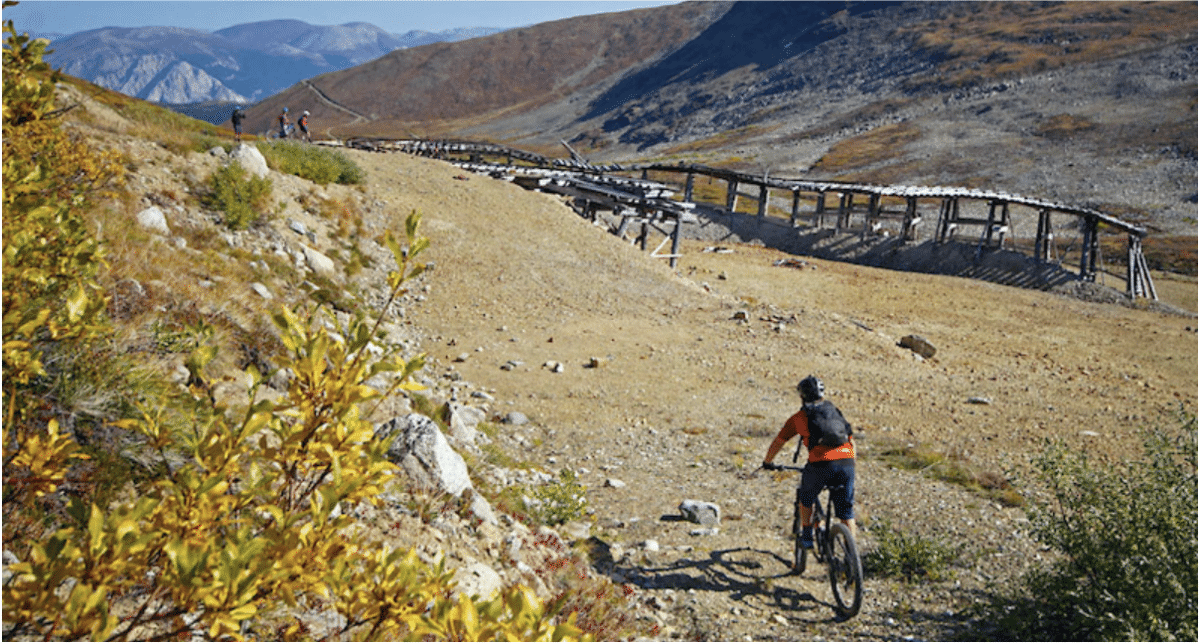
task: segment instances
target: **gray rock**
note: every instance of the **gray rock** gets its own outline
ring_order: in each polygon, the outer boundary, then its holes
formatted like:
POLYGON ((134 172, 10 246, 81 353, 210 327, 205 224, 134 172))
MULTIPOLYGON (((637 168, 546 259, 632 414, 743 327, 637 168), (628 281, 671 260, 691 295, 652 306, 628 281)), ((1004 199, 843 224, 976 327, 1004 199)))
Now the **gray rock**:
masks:
POLYGON ((219 146, 214 146, 207 151, 207 154, 214 157, 223 158, 228 156, 228 154, 224 148, 225 147, 219 146))
POLYGON ((335 278, 337 274, 336 266, 332 259, 317 250, 307 246, 302 246, 302 250, 306 264, 315 273, 323 277, 331 279, 335 278))
POLYGON ((266 286, 258 282, 254 282, 249 286, 254 292, 264 299, 269 300, 273 299, 273 295, 266 286))
POLYGON ((498 519, 490 503, 482 495, 474 494, 471 499, 470 510, 474 515, 486 524, 493 525, 498 525, 498 519))
POLYGON ((900 339, 899 346, 909 349, 923 358, 928 359, 932 358, 936 353, 936 348, 927 341, 924 337, 917 335, 906 335, 900 339))
POLYGON ((401 467, 415 483, 457 496, 472 486, 466 465, 461 456, 451 448, 446 438, 433 420, 421 414, 412 413, 377 425, 375 432, 377 437, 393 437, 392 442, 387 452, 387 458, 401 467))
POLYGON ((684 518, 692 522, 707 526, 714 526, 720 523, 720 507, 714 503, 688 499, 683 501, 678 507, 684 518))
POLYGON ((161 209, 157 206, 152 206, 140 212, 136 215, 137 223, 143 228, 150 231, 164 235, 170 235, 171 233, 167 223, 165 215, 161 209))
POLYGON ((245 144, 241 144, 234 148, 229 155, 230 160, 239 163, 245 170, 254 175, 260 177, 264 177, 268 176, 270 172, 265 159, 259 150, 255 147, 245 144))
POLYGON ((477 438, 477 427, 486 417, 486 413, 477 408, 467 406, 457 403, 450 403, 448 407, 448 416, 447 421, 451 435, 456 439, 468 444, 474 444, 477 438))
POLYGON ((306 237, 309 232, 307 228, 304 224, 293 219, 289 219, 287 223, 290 229, 298 234, 306 237))
POLYGON ((473 561, 457 569, 453 578, 458 588, 460 597, 474 597, 482 599, 492 598, 503 586, 503 581, 497 572, 490 567, 478 561, 473 561))
POLYGON ((524 413, 513 411, 506 414, 503 420, 504 423, 519 426, 530 423, 528 418, 524 413))

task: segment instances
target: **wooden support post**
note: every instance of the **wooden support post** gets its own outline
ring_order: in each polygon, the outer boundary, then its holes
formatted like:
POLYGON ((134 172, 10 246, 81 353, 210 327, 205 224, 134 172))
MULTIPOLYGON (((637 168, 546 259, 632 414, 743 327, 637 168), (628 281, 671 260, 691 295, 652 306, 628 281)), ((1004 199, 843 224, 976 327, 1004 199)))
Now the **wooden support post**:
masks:
POLYGON ((853 208, 853 202, 854 194, 851 192, 842 192, 840 197, 837 218, 836 230, 839 232, 848 226, 853 208))
POLYGON ((636 241, 640 245, 640 249, 644 251, 647 249, 647 244, 649 232, 649 224, 647 220, 643 219, 640 233, 636 241))
POLYGON ((621 221, 615 234, 619 239, 623 239, 627 231, 630 221, 630 217, 626 215, 622 215, 621 221))
POLYGON ((684 195, 684 200, 690 203, 693 199, 693 193, 695 173, 689 171, 686 176, 684 195))
POLYGON ((669 261, 670 268, 675 268, 677 264, 680 242, 682 234, 682 217, 676 216, 675 221, 675 226, 672 232, 671 257, 669 261))
POLYGON ((1038 215, 1038 220, 1034 251, 1035 260, 1041 263, 1047 262, 1049 257, 1048 250, 1049 220, 1049 211, 1045 209, 1040 209, 1038 215))
POLYGON ((874 227, 879 218, 881 210, 881 195, 872 193, 868 196, 868 210, 864 220, 862 233, 864 237, 869 233, 873 234, 875 230, 874 227))
POLYGON ((760 225, 764 220, 766 215, 769 198, 769 189, 765 184, 760 186, 757 210, 757 218, 760 225))
POLYGON ((995 225, 997 207, 1000 203, 994 200, 989 203, 989 210, 987 219, 986 228, 982 237, 981 243, 985 243, 989 246, 991 245, 993 236, 993 229, 995 225))
POLYGON ((824 222, 826 209, 826 192, 819 192, 817 197, 816 204, 815 223, 816 227, 821 228, 824 226, 824 222))
POLYGON ((1143 294, 1140 281, 1140 268, 1137 264, 1137 259, 1135 251, 1138 241, 1135 235, 1129 234, 1127 242, 1127 264, 1125 273, 1127 287, 1126 294, 1132 299, 1143 294))
POLYGON ((800 193, 798 188, 792 188, 792 205, 790 221, 792 227, 796 227, 799 213, 799 209, 800 193))
POLYGON ((999 232, 998 247, 1003 247, 1005 237, 1011 229, 1010 210, 1010 204, 1006 202, 1002 205, 1000 229, 999 232))
POLYGON ((727 183, 726 206, 726 211, 731 214, 736 211, 739 185, 736 179, 730 179, 727 183))
POLYGON ((917 216, 917 198, 911 196, 906 198, 906 209, 901 231, 901 241, 911 241, 915 239, 915 229, 920 220, 917 216))
POLYGON ((1098 251, 1098 220, 1093 217, 1085 217, 1082 222, 1083 228, 1083 241, 1081 249, 1080 277, 1087 281, 1095 281, 1096 273, 1096 258, 1098 251))
POLYGON ((939 215, 939 221, 937 235, 937 239, 939 243, 943 243, 949 240, 949 236, 956 225, 958 210, 958 202, 957 198, 951 197, 943 198, 939 215))

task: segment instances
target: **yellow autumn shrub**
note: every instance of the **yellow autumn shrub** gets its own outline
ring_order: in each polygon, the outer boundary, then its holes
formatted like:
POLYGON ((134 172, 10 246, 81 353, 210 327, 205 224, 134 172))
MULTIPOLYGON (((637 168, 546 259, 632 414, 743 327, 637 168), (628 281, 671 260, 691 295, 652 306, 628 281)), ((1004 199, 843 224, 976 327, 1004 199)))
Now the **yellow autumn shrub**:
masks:
MULTIPOLYGON (((60 487, 84 454, 52 414, 44 391, 48 352, 83 347, 105 336, 104 295, 95 280, 104 249, 88 232, 82 214, 87 196, 120 178, 111 161, 58 130, 53 123, 53 75, 41 60, 46 43, 17 35, 9 21, 4 54, 4 374, 5 420, 4 487, 6 524, 12 499, 56 499, 66 505, 62 515, 48 515, 14 540, 5 526, 5 547, 18 561, 5 566, 2 636, 6 639, 91 640, 226 639, 461 639, 568 640, 585 636, 569 617, 564 623, 547 616, 542 602, 526 587, 512 586, 494 598, 459 598, 448 570, 422 563, 412 550, 364 537, 344 509, 376 503, 397 470, 384 456, 387 446, 363 415, 363 405, 395 393, 369 387, 367 379, 391 373, 392 389, 415 388, 410 376, 423 366, 422 356, 404 360, 383 341, 379 320, 357 316, 340 327, 324 307, 299 312, 285 307, 272 316, 285 352, 276 363, 290 374, 286 393, 274 400, 255 396, 267 376, 250 367, 246 407, 235 414, 214 404, 214 381, 207 368, 217 354, 213 345, 197 346, 187 361, 190 410, 153 395, 138 396, 140 415, 111 422, 142 440, 134 449, 156 456, 161 475, 130 483, 129 493, 103 506, 87 495, 64 494, 60 487)), ((425 267, 415 261, 429 242, 418 233, 420 217, 415 212, 405 221, 405 244, 386 238, 399 267, 387 278, 393 300, 425 267)))

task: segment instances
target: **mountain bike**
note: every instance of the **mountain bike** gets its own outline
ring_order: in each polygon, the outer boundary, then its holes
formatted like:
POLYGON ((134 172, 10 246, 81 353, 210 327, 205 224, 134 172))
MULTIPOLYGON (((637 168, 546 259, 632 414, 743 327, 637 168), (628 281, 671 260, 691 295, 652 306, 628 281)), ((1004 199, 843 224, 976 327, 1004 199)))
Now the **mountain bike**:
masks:
MULTIPOLYGON (((861 608, 863 592, 863 577, 861 557, 854 536, 848 526, 834 519, 834 509, 831 491, 843 486, 825 486, 813 507, 813 554, 817 562, 827 564, 832 591, 839 615, 845 619, 856 616, 861 608)), ((799 490, 797 486, 792 530, 794 542, 794 574, 802 574, 806 567, 808 551, 801 545, 802 529, 800 515, 799 490)), ((803 472, 803 467, 776 465, 776 469, 803 472)))

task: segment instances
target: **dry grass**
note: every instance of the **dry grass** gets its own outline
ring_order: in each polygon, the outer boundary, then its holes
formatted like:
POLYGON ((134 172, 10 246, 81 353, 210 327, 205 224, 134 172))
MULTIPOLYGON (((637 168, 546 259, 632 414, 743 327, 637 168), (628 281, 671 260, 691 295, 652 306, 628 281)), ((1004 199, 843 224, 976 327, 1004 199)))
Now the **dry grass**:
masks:
POLYGON ((840 141, 831 146, 829 150, 813 167, 814 171, 831 175, 846 172, 855 168, 880 162, 881 160, 900 155, 905 145, 920 138, 921 132, 918 127, 910 123, 897 123, 876 128, 862 135, 840 141))
POLYGON ((945 86, 965 86, 1048 69, 1109 59, 1148 47, 1195 37, 1197 26, 1195 4, 1179 2, 1067 2, 1049 6, 1038 3, 1018 2, 966 3, 943 18, 905 28, 900 33, 916 35, 918 47, 942 59, 937 80, 923 79, 921 83, 936 82, 945 86))

